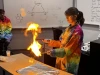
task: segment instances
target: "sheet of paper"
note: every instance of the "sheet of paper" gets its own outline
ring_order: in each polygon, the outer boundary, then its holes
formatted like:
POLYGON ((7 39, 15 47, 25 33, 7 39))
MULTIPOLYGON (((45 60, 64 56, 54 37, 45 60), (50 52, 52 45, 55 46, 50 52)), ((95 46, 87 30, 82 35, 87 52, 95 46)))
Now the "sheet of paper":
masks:
POLYGON ((34 75, 32 74, 37 75, 58 75, 59 73, 59 71, 57 70, 52 69, 52 68, 39 63, 36 63, 36 64, 23 68, 19 70, 17 70, 18 73, 22 75, 34 75))
POLYGON ((0 56, 0 61, 5 62, 13 62, 17 59, 9 57, 5 56, 0 56))

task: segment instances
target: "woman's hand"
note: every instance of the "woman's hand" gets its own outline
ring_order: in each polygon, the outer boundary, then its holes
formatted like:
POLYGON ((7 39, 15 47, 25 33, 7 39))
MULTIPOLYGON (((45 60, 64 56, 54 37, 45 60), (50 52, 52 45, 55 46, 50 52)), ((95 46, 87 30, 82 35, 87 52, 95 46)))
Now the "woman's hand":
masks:
POLYGON ((46 53, 46 54, 52 56, 50 57, 55 57, 55 54, 53 48, 52 50, 48 50, 46 53))
POLYGON ((46 54, 51 56, 51 50, 50 50, 46 52, 46 54))

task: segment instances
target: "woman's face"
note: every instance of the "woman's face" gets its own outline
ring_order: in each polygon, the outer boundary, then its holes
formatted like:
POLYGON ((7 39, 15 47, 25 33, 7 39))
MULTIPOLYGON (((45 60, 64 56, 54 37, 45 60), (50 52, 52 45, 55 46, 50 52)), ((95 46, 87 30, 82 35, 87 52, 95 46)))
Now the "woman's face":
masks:
POLYGON ((1 13, 0 15, 0 19, 2 19, 3 21, 4 17, 4 13, 1 13))
POLYGON ((76 24, 76 17, 74 16, 66 16, 66 18, 69 24, 70 23, 72 26, 75 22, 76 24))

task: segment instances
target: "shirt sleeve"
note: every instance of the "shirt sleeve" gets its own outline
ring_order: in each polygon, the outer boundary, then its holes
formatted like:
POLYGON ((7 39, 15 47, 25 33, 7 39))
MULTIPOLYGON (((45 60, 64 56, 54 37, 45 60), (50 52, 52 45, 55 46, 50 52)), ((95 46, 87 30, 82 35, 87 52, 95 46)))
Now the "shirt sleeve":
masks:
POLYGON ((58 41, 54 40, 50 40, 50 43, 48 43, 48 46, 53 47, 60 47, 61 43, 58 39, 58 41))
POLYGON ((72 36, 69 41, 68 43, 67 41, 67 43, 64 47, 56 49, 53 49, 51 53, 51 56, 60 57, 64 57, 66 54, 66 56, 70 56, 76 49, 78 46, 79 48, 79 43, 80 37, 78 33, 79 32, 75 32, 75 34, 74 32, 72 36))
POLYGON ((4 32, 5 35, 4 38, 7 39, 8 42, 10 42, 12 38, 12 32, 11 34, 12 26, 10 19, 9 22, 8 21, 7 26, 4 32))
POLYGON ((9 23, 8 21, 7 26, 4 32, 7 33, 5 34, 11 33, 12 27, 11 21, 9 19, 9 23))

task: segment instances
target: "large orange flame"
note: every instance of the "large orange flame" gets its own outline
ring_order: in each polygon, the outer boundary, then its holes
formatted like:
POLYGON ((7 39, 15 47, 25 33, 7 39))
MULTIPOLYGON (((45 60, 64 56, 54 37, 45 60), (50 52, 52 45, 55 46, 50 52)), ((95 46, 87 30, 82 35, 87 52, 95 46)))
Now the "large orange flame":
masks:
POLYGON ((37 56, 41 56, 41 52, 38 50, 41 48, 41 44, 39 44, 39 43, 36 39, 38 35, 38 33, 41 33, 41 29, 38 24, 32 23, 32 22, 27 25, 29 25, 25 32, 26 37, 27 36, 27 32, 30 31, 32 32, 33 36, 33 43, 26 49, 29 50, 31 49, 33 53, 37 56))

